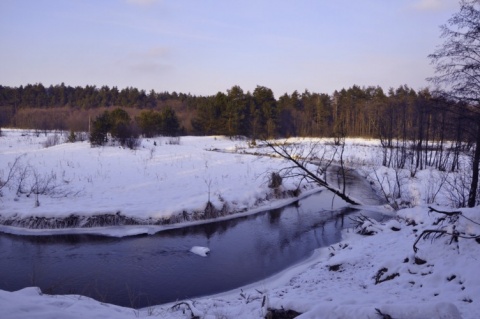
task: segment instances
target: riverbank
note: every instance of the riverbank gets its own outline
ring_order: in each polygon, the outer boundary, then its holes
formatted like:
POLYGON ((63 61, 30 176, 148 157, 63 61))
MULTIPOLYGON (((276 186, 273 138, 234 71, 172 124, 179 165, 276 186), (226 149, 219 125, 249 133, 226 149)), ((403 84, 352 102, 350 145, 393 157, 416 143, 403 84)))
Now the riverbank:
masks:
POLYGON ((2 180, 10 179, 1 190, 0 223, 12 232, 14 228, 41 229, 90 228, 110 226, 154 225, 159 226, 196 222, 249 212, 258 209, 270 209, 270 203, 280 201, 281 206, 302 194, 306 194, 319 189, 296 178, 285 180, 276 190, 268 187, 270 174, 281 169, 283 162, 278 159, 247 154, 236 150, 248 148, 248 142, 220 137, 182 137, 177 144, 172 144, 168 138, 143 139, 137 151, 113 146, 97 148, 92 148, 88 142, 66 143, 45 147, 46 143, 54 137, 57 141, 64 138, 57 133, 39 134, 33 132, 3 129, 0 150, 2 157, 2 180))
MULTIPOLYGON (((377 310, 394 318, 475 318, 479 311, 480 283, 476 275, 480 245, 475 240, 459 238, 458 243, 450 244, 451 238, 446 235, 432 242, 420 240, 418 253, 413 252, 413 244, 423 230, 453 229, 449 224, 438 224, 438 215, 428 212, 427 204, 443 206, 442 210, 452 210, 451 206, 461 194, 445 187, 445 174, 429 169, 417 172, 414 178, 408 170, 395 170, 382 167, 378 141, 349 139, 344 154, 347 165, 357 168, 380 194, 393 194, 400 176, 400 196, 394 200, 400 207, 411 206, 398 212, 395 225, 365 224, 376 233, 366 238, 348 231, 342 243, 316 252, 309 261, 286 271, 272 279, 224 294, 186 301, 179 304, 160 305, 138 310, 103 304, 82 296, 48 296, 31 287, 14 293, 0 291, 0 313, 3 318, 97 317, 112 318, 128 318, 158 316, 165 318, 190 318, 192 313, 200 318, 262 318, 267 314, 268 308, 291 309, 303 314, 300 318, 379 318, 377 310)), ((280 170, 286 164, 279 159, 257 156, 266 149, 253 149, 244 141, 234 141, 221 137, 182 137, 179 145, 170 145, 166 139, 143 140, 141 150, 131 151, 116 147, 92 148, 85 142, 44 147, 46 136, 3 130, 5 134, 0 145, 4 178, 7 173, 6 167, 17 158, 21 159, 20 172, 30 172, 20 193, 18 187, 4 187, 0 204, 2 216, 24 218, 33 216, 58 217, 74 214, 93 216, 119 210, 123 215, 143 218, 172 216, 176 212, 202 210, 209 201, 218 208, 229 202, 240 211, 254 209, 275 201, 266 197, 273 192, 268 186, 269 173, 280 170), (34 185, 36 181, 52 180, 54 193, 36 195, 24 191, 34 185)), ((454 228, 470 236, 479 235, 480 211, 476 208, 461 212, 474 223, 459 219, 454 228)), ((312 186, 297 179, 288 179, 282 185, 286 190, 301 187, 312 191, 312 186)), ((454 179, 461 173, 449 175, 454 179)))
MULTIPOLYGON (((368 226, 377 233, 367 237, 359 235, 351 230, 345 233, 343 242, 315 252, 310 259, 271 278, 244 288, 217 295, 136 310, 106 304, 81 296, 51 296, 42 294, 34 287, 11 293, 0 290, 1 318, 66 318, 83 318, 87 317, 118 318, 158 317, 175 319, 196 316, 200 318, 264 318, 269 308, 293 310, 303 314, 297 318, 378 318, 380 313, 387 314, 395 318, 476 318, 479 310, 480 280, 476 274, 480 246, 475 240, 459 239, 458 243, 450 243, 450 238, 444 237, 434 240, 420 240, 418 253, 414 253, 412 246, 419 233, 427 229, 437 228, 436 220, 439 216, 429 212, 425 206, 398 211, 398 218, 383 225, 374 223, 368 226)), ((480 223, 480 209, 461 209, 464 216, 480 223)), ((474 230, 468 220, 457 223, 458 231, 470 233, 474 230)))

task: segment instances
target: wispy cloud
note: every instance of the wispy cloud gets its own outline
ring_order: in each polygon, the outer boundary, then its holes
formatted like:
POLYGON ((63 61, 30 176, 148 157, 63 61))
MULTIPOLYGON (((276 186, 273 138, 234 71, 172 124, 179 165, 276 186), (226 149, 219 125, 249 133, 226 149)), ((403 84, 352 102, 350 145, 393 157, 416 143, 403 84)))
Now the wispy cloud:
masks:
POLYGON ((163 74, 170 71, 172 69, 172 65, 159 63, 152 61, 143 61, 141 62, 132 63, 132 64, 128 66, 130 71, 136 74, 144 75, 149 74, 159 74, 157 75, 163 74))
POLYGON ((155 46, 157 47, 152 47, 147 50, 143 51, 132 52, 130 55, 131 58, 138 59, 165 59, 169 57, 171 53, 171 48, 163 46, 155 46))
POLYGON ((457 4, 459 2, 456 0, 418 0, 413 4, 413 8, 420 11, 436 11, 451 7, 457 4))
POLYGON ((160 0, 126 0, 126 2, 135 5, 146 6, 151 5, 155 3, 162 1, 160 0))
POLYGON ((137 51, 129 53, 125 58, 120 61, 118 61, 120 65, 126 65, 128 69, 132 74, 141 75, 154 74, 158 75, 163 74, 170 71, 172 67, 170 59, 171 53, 171 49, 167 47, 161 46, 157 46, 141 51, 137 51))

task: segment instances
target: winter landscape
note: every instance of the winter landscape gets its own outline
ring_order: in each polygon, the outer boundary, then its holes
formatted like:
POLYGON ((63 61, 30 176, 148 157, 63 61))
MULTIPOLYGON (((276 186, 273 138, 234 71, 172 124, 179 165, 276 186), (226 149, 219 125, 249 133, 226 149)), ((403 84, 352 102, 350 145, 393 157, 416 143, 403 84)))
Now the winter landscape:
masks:
POLYGON ((201 1, 130 0, 78 1, 51 0, 0 1, 0 272, 0 319, 160 318, 171 319, 296 319, 480 319, 480 0, 294 1, 285 0, 201 1))
MULTIPOLYGON (((107 304, 79 295, 47 295, 34 286, 12 292, 0 291, 1 318, 78 318, 91 317, 114 318, 157 317, 166 318, 264 318, 270 309, 295 311, 302 318, 380 318, 389 314, 392 318, 476 318, 479 312, 480 280, 476 274, 480 244, 472 238, 480 233, 479 208, 455 209, 461 190, 453 183, 463 172, 445 173, 429 168, 419 171, 412 178, 410 169, 393 170, 381 166, 383 150, 378 140, 360 139, 347 139, 343 147, 344 166, 356 170, 386 202, 392 200, 401 208, 396 212, 387 204, 357 207, 381 212, 390 217, 381 223, 371 219, 360 220, 356 228, 345 230, 341 242, 315 251, 308 259, 269 278, 225 293, 136 309, 107 304), (418 237, 426 230, 446 231, 442 237, 435 233, 423 239, 418 237), (460 212, 452 216, 430 211, 429 206, 440 211, 460 212)), ((220 218, 231 218, 285 205, 296 198, 289 191, 300 190, 300 197, 322 189, 298 177, 284 178, 276 189, 271 187, 271 174, 291 165, 289 161, 273 156, 273 151, 259 141, 256 146, 245 140, 235 140, 220 136, 142 139, 140 148, 132 150, 118 146, 92 147, 86 142, 65 143, 68 134, 60 132, 41 133, 32 131, 3 129, 0 146, 3 182, 10 174, 16 176, 1 188, 1 232, 23 236, 73 233, 94 233, 106 236, 130 236, 143 233, 152 234, 169 228, 207 222, 202 217, 209 201, 220 218), (115 222, 125 226, 109 227, 108 215, 125 217, 115 222), (77 224, 67 225, 63 222, 73 215, 77 224), (41 185, 44 192, 29 191, 41 185), (47 143, 53 139, 58 140, 55 146, 47 143)), ((317 156, 334 156, 337 166, 340 162, 338 147, 330 139, 291 139, 275 141, 280 145, 292 145, 297 158, 314 148, 317 156)), ((192 247, 193 252, 203 256, 208 263, 207 247, 192 247)), ((461 165, 469 166, 468 158, 462 158, 461 165)))

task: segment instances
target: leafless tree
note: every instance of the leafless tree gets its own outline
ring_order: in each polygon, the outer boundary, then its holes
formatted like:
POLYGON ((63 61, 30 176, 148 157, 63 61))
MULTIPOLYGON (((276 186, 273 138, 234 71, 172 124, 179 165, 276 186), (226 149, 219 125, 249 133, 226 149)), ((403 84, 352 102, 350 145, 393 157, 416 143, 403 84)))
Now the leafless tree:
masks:
MULTIPOLYGON (((313 142, 309 144, 301 143, 290 143, 286 141, 282 143, 273 141, 264 140, 263 143, 272 150, 274 154, 288 161, 292 165, 283 168, 282 175, 284 178, 293 177, 301 177, 301 180, 306 180, 317 184, 326 188, 350 204, 356 205, 360 204, 345 193, 345 179, 341 190, 329 184, 326 177, 328 169, 332 164, 338 151, 336 147, 332 148, 332 153, 327 152, 324 145, 322 145, 318 142, 313 142)), ((341 172, 345 175, 345 170, 342 159, 340 162, 341 168, 341 172)), ((343 153, 343 147, 341 152, 343 153)))
POLYGON ((454 99, 464 102, 464 107, 471 124, 467 128, 473 128, 471 133, 476 145, 473 154, 472 176, 467 205, 471 207, 475 206, 478 186, 480 157, 480 2, 476 0, 460 0, 460 10, 451 17, 446 24, 441 26, 443 42, 434 53, 429 56, 435 67, 435 76, 428 79, 439 87, 443 93, 454 99))
POLYGON ((19 155, 21 156, 17 156, 14 160, 13 163, 8 165, 8 171, 5 178, 3 176, 4 172, 0 170, 0 198, 2 195, 2 189, 11 183, 11 182, 16 174, 19 167, 21 158, 24 155, 19 155))

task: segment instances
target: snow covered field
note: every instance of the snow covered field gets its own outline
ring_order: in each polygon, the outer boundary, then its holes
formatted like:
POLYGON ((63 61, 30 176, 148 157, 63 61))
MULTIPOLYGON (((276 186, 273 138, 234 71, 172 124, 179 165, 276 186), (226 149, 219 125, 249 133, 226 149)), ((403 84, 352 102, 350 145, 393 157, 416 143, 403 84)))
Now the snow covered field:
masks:
MULTIPOLYGON (((46 148, 44 144, 48 138, 41 133, 38 137, 32 132, 3 130, 3 136, 0 141, 1 166, 5 180, 10 166, 18 158, 16 178, 2 189, 0 224, 10 224, 28 227, 42 228, 42 222, 45 228, 59 228, 63 226, 58 220, 74 216, 80 228, 88 222, 84 217, 96 217, 99 224, 105 215, 118 215, 129 220, 124 223, 137 222, 141 224, 164 224, 197 220, 209 201, 224 214, 243 212, 267 204, 266 199, 271 196, 271 190, 267 187, 269 172, 278 169, 282 163, 278 160, 250 155, 216 152, 211 150, 233 151, 237 148, 246 147, 246 142, 235 141, 222 137, 182 137, 179 145, 169 144, 171 138, 144 139, 140 148, 134 151, 117 147, 91 148, 89 142, 66 143, 46 148), (38 204, 33 193, 37 180, 43 185, 48 184, 49 193, 38 195, 38 204), (23 172, 25 176, 20 186, 19 179, 23 172)), ((295 189, 294 181, 285 181, 285 189, 295 189)))
MULTIPOLYGON (((189 318, 194 314, 201 318, 263 318, 269 308, 292 310, 303 314, 298 318, 381 318, 381 313, 397 318, 478 318, 480 311, 480 280, 478 273, 480 245, 475 240, 462 238, 450 244, 451 237, 446 236, 433 240, 420 240, 415 254, 412 245, 424 229, 453 231, 452 226, 437 221, 442 214, 428 212, 427 204, 439 204, 438 209, 451 210, 452 194, 446 187, 438 190, 442 180, 441 173, 428 169, 411 178, 403 171, 400 204, 411 207, 396 212, 396 218, 383 225, 368 220, 361 226, 376 234, 364 237, 349 229, 341 243, 319 250, 308 260, 273 277, 247 287, 218 295, 190 300, 180 304, 160 305, 138 310, 104 304, 82 296, 52 296, 41 294, 36 287, 14 292, 0 291, 0 318, 134 318, 138 317, 189 318)), ((199 212, 204 212, 208 199, 221 212, 248 212, 285 203, 289 199, 275 200, 268 186, 269 172, 277 170, 286 164, 279 159, 243 154, 264 152, 264 149, 251 149, 244 141, 232 141, 223 137, 182 137, 178 145, 170 145, 167 138, 144 140, 137 151, 115 147, 91 148, 87 142, 67 143, 45 148, 46 136, 18 131, 3 130, 0 139, 0 167, 2 180, 6 179, 10 165, 18 158, 20 172, 27 171, 20 193, 17 186, 1 188, 0 213, 2 222, 22 220, 32 223, 32 216, 50 221, 71 216, 100 216, 115 213, 151 225, 96 229, 110 235, 125 236, 133 233, 159 231, 163 226, 152 225, 157 221, 182 216, 177 222, 195 222, 199 212), (38 180, 53 186, 49 194, 37 195, 27 193, 38 180)), ((349 139, 344 154, 347 163, 374 181, 376 171, 387 193, 393 171, 380 167, 378 142, 373 140, 349 139)), ((480 235, 480 212, 478 208, 461 210, 455 229, 466 236, 480 235)), ((47 233, 47 230, 27 230, 3 225, 0 230, 15 233, 36 232, 47 233)), ((284 190, 296 188, 298 180, 284 180, 284 190)), ((384 206, 375 209, 388 211, 384 206)), ((311 191, 313 186, 304 184, 311 191)))

